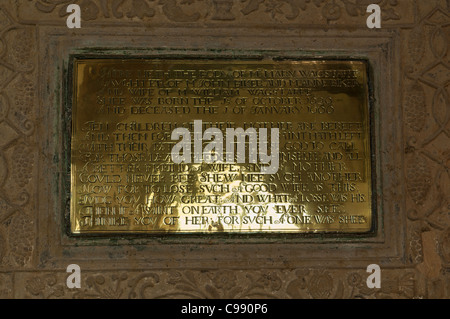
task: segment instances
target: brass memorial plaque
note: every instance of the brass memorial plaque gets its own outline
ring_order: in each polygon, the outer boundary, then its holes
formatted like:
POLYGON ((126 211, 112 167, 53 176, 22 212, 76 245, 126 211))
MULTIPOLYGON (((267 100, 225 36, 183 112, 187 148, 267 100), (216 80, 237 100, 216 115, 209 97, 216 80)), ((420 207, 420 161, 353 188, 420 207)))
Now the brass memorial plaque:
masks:
POLYGON ((86 234, 115 233, 246 233, 269 232, 311 233, 318 232, 361 233, 371 231, 374 217, 372 213, 370 131, 366 63, 361 61, 188 60, 148 59, 75 59, 73 65, 73 92, 71 166, 71 232, 86 234))

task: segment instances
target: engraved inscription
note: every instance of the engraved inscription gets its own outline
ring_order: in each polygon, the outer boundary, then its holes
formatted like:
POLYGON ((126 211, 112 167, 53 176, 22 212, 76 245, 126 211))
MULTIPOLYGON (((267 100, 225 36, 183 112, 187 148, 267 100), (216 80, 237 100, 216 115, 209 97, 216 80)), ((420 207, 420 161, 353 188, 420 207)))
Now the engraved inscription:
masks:
MULTIPOLYGON (((372 229, 370 138, 366 63, 359 61, 284 61, 88 59, 74 60, 73 109, 71 167, 71 229, 73 233, 147 233, 238 232, 366 232, 372 229), (263 173, 268 161, 262 162, 256 154, 252 161, 238 161, 240 150, 251 156, 252 141, 244 138, 236 153, 227 148, 223 155, 209 145, 212 138, 202 134, 212 128, 215 133, 239 129, 255 132, 255 141, 262 131, 279 132, 277 148, 272 148, 272 159, 279 160, 268 173, 263 173), (187 133, 188 149, 193 149, 193 159, 197 150, 209 149, 214 161, 199 157, 195 160, 173 162, 171 152, 180 140, 172 139, 172 132, 181 131, 187 133)), ((264 145, 272 145, 266 138, 264 145)))

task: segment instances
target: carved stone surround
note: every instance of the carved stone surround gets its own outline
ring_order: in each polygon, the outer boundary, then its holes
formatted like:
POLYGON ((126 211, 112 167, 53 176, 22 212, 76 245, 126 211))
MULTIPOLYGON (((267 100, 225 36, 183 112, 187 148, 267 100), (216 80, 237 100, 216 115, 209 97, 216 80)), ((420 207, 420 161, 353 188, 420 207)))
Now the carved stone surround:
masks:
POLYGON ((449 74, 450 2, 443 0, 422 1, 366 0, 102 0, 7 0, 0 2, 0 297, 7 298, 154 298, 158 297, 231 298, 448 298, 450 294, 450 124, 449 74), (376 236, 360 238, 301 237, 155 237, 75 238, 67 235, 65 222, 67 173, 65 129, 64 122, 67 118, 66 81, 69 56, 75 54, 100 54, 155 56, 257 55, 301 57, 352 57, 369 59, 373 72, 377 187, 378 230, 376 236), (65 23, 65 9, 68 3, 79 3, 83 9, 82 29, 67 30, 65 23), (367 30, 365 8, 371 3, 381 4, 383 21, 381 30, 367 30), (72 263, 78 263, 82 270, 82 289, 66 288, 66 266, 72 263), (381 289, 368 289, 365 283, 367 264, 378 263, 382 270, 381 289))

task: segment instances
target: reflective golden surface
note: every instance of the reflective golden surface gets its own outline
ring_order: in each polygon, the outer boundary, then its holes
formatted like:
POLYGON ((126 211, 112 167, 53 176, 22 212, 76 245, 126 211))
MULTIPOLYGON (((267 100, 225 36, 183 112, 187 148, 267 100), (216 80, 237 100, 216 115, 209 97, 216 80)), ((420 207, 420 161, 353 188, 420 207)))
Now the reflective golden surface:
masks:
POLYGON ((372 223, 370 141, 366 63, 358 61, 271 61, 198 60, 86 59, 74 61, 71 168, 71 229, 73 233, 158 233, 233 232, 242 233, 265 232, 331 232, 352 233, 370 231, 372 223), (171 132, 178 127, 186 127, 193 133, 193 120, 202 120, 204 130, 215 126, 225 133, 226 128, 279 128, 279 168, 276 174, 261 174, 261 163, 173 163, 170 150, 179 140, 171 140, 171 132))

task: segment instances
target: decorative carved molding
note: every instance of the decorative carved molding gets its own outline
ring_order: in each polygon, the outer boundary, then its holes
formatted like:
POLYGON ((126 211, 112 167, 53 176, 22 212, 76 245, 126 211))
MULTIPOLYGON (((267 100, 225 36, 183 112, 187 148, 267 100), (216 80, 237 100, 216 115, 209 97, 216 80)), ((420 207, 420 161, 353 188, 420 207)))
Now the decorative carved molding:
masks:
MULTIPOLYGON (((436 6, 419 20, 416 26, 409 30, 405 40, 409 59, 404 65, 405 74, 404 81, 406 89, 403 94, 405 121, 406 184, 409 198, 407 202, 409 223, 414 231, 409 234, 410 239, 410 254, 415 261, 422 260, 424 252, 418 245, 424 235, 432 233, 438 247, 448 246, 448 237, 450 213, 450 198, 449 194, 450 176, 450 154, 449 150, 450 140, 449 127, 450 119, 449 78, 450 70, 448 46, 450 31, 450 19, 448 7, 436 6)), ((441 261, 449 265, 442 247, 440 251, 441 261)), ((435 268, 441 268, 440 263, 435 259, 435 268)))
POLYGON ((82 17, 84 21, 99 21, 111 23, 115 21, 141 22, 162 21, 177 23, 212 22, 249 22, 256 25, 267 24, 299 23, 306 24, 310 23, 327 25, 336 23, 355 24, 365 23, 367 6, 372 3, 378 4, 382 9, 382 20, 391 23, 411 23, 409 17, 412 16, 414 1, 373 0, 369 1, 363 0, 263 0, 157 0, 77 0, 38 0, 30 3, 25 0, 21 0, 18 8, 20 19, 27 21, 39 21, 31 15, 44 14, 52 16, 37 17, 46 21, 55 21, 63 19, 67 15, 66 10, 67 4, 78 3, 82 9, 82 17))
POLYGON ((402 271, 389 270, 383 271, 383 286, 379 289, 368 289, 365 282, 367 273, 359 270, 325 269, 303 269, 264 269, 255 271, 243 270, 157 270, 141 272, 129 271, 105 272, 89 272, 84 275, 80 289, 68 289, 65 285, 65 274, 52 272, 30 273, 19 273, 17 280, 19 285, 25 286, 16 297, 27 298, 126 299, 131 298, 148 299, 161 298, 232 299, 236 298, 271 299, 283 298, 306 299, 352 298, 364 299, 387 298, 403 298, 424 297, 419 290, 417 274, 413 269, 406 269, 402 271))
POLYGON ((4 7, 0 7, 0 70, 0 130, 1 134, 0 149, 0 232, 2 240, 0 252, 0 269, 4 267, 21 269, 31 267, 32 257, 36 245, 35 218, 36 214, 33 209, 34 203, 30 201, 35 199, 37 178, 35 174, 36 162, 39 156, 34 142, 36 138, 33 134, 34 123, 38 109, 37 102, 37 84, 35 68, 37 54, 35 28, 18 25, 4 7))

